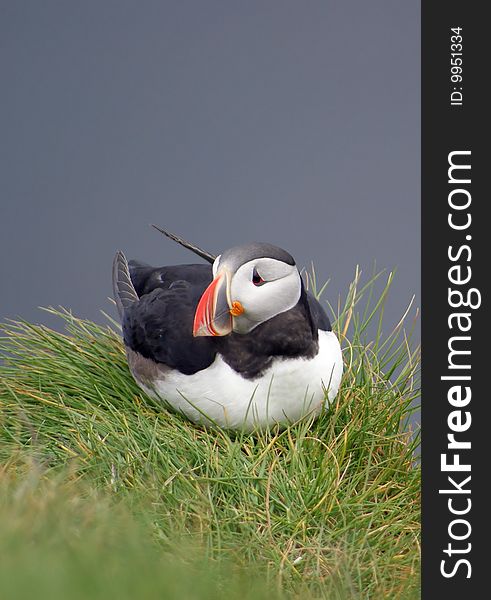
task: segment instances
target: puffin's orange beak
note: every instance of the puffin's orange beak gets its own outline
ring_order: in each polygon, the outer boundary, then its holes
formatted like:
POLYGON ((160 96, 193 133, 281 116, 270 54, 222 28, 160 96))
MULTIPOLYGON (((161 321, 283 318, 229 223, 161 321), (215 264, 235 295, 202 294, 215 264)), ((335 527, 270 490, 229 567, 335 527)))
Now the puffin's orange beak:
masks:
POLYGON ((218 274, 205 290, 197 306, 194 319, 193 330, 193 336, 223 336, 229 334, 232 330, 232 314, 234 314, 230 308, 228 299, 229 293, 229 277, 226 271, 218 274))

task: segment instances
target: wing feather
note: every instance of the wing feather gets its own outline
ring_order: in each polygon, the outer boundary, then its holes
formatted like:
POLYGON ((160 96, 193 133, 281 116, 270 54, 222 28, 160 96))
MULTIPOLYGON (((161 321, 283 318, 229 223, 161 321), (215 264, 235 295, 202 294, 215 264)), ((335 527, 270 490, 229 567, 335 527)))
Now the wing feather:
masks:
POLYGON ((118 251, 115 256, 113 263, 113 290, 114 296, 120 317, 122 319, 125 311, 138 301, 139 297, 132 283, 127 260, 123 252, 118 251))

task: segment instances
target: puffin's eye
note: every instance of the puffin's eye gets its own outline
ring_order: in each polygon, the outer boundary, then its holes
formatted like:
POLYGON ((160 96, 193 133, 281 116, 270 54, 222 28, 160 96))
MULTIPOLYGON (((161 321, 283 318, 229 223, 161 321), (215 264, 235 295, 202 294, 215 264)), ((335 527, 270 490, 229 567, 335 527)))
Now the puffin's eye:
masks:
POLYGON ((261 277, 257 271, 257 270, 254 266, 253 272, 252 281, 255 286, 260 286, 266 283, 266 281, 261 277))

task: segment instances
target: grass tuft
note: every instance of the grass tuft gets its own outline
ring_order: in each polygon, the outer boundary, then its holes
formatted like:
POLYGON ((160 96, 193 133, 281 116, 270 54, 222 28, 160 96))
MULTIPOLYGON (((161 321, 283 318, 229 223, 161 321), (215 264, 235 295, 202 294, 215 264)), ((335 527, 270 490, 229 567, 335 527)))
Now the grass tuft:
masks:
MULTIPOLYGON (((65 322, 65 334, 23 320, 1 324, 0 365, 0 597, 76 598, 125 597, 246 598, 410 599, 419 597, 419 530, 420 468, 414 456, 420 437, 409 427, 419 393, 419 349, 413 347, 403 319, 386 335, 383 331, 383 313, 393 275, 377 274, 363 285, 358 271, 345 299, 330 309, 336 332, 342 342, 346 372, 337 400, 315 421, 304 420, 283 430, 273 429, 252 435, 200 428, 169 412, 141 392, 129 373, 120 337, 112 328, 78 318, 65 309, 47 309, 65 322)), ((307 280, 316 294, 315 272, 307 280)))

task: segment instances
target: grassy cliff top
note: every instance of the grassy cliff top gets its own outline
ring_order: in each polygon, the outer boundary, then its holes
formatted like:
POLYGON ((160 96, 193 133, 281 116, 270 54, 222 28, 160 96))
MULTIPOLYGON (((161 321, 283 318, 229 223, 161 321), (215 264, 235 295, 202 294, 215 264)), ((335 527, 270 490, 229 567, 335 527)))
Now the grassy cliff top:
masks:
POLYGON ((345 377, 336 401, 315 421, 304 420, 285 429, 247 434, 198 427, 149 400, 135 384, 127 368, 122 340, 112 326, 102 326, 74 317, 69 311, 49 309, 65 321, 65 334, 26 321, 2 324, 0 343, 0 539, 0 597, 5 598, 245 598, 413 599, 419 597, 419 524, 420 470, 415 455, 419 435, 408 430, 418 393, 419 356, 401 322, 384 333, 383 313, 392 275, 381 285, 381 276, 362 285, 358 274, 345 299, 329 309, 344 351, 345 377))

